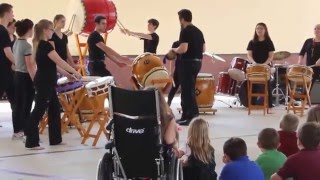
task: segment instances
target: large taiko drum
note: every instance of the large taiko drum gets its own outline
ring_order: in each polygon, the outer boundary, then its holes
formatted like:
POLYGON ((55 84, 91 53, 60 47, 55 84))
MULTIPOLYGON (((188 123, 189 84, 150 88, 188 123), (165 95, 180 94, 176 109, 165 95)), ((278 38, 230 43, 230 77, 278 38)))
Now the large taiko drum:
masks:
POLYGON ((94 20, 96 16, 101 15, 106 17, 107 21, 107 25, 106 32, 113 29, 115 27, 117 20, 117 15, 116 8, 114 4, 111 0, 70 0, 69 5, 67 9, 67 24, 71 24, 69 23, 72 22, 72 16, 75 15, 74 23, 71 27, 73 32, 78 34, 85 35, 85 36, 91 33, 95 28, 95 24, 94 20))
POLYGON ((197 77, 196 83, 196 87, 195 91, 197 104, 199 108, 210 108, 212 107, 214 102, 215 86, 214 78, 212 75, 212 74, 203 73, 199 73, 197 77))
POLYGON ((133 76, 142 87, 154 86, 159 87, 164 87, 167 83, 154 85, 153 86, 152 81, 153 80, 169 79, 169 75, 166 68, 164 67, 163 63, 160 59, 160 58, 151 53, 144 53, 134 59, 132 67, 132 72, 133 76))

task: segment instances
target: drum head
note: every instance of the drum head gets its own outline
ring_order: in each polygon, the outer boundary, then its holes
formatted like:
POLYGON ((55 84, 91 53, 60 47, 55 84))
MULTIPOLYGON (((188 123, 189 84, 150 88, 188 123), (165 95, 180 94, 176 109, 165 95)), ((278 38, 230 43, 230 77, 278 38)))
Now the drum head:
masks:
POLYGON ((213 77, 213 75, 209 73, 198 73, 197 77, 200 78, 205 78, 210 77, 208 78, 213 77))
POLYGON ((245 80, 245 72, 238 69, 233 68, 228 70, 229 76, 233 79, 237 81, 241 81, 245 80))
POLYGON ((167 83, 155 84, 152 83, 153 79, 154 80, 169 79, 169 75, 165 68, 154 68, 144 76, 143 80, 143 84, 141 84, 145 87, 154 87, 161 88, 165 87, 167 83))

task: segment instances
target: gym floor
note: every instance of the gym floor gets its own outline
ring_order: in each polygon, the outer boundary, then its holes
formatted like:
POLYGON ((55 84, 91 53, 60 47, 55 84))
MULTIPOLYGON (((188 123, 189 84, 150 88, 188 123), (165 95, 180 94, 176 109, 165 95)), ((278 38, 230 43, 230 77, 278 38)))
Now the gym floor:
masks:
MULTIPOLYGON (((105 152, 104 148, 105 138, 101 137, 96 147, 91 146, 92 141, 90 138, 85 145, 81 145, 81 139, 76 129, 70 129, 69 133, 63 135, 63 141, 67 144, 50 148, 48 144, 47 128, 40 137, 42 145, 46 150, 36 151, 25 150, 23 140, 11 140, 12 130, 11 114, 9 104, 5 101, 0 101, 0 125, 3 125, 0 129, 0 179, 11 180, 41 180, 45 179, 64 180, 91 180, 95 179, 98 162, 105 152)), ((216 171, 219 175, 224 164, 222 163, 223 150, 222 148, 225 141, 229 138, 235 136, 243 138, 246 142, 248 147, 248 155, 252 161, 261 153, 256 144, 257 140, 257 135, 261 129, 268 127, 278 129, 279 125, 279 120, 286 111, 284 106, 275 107, 274 114, 263 115, 263 110, 254 110, 251 115, 247 115, 247 109, 243 107, 235 106, 235 104, 232 108, 218 100, 221 100, 232 105, 236 98, 227 96, 221 96, 217 95, 215 103, 213 107, 218 110, 215 115, 210 114, 200 115, 210 123, 210 134, 211 142, 215 149, 216 171)), ((180 98, 175 96, 172 107, 177 118, 181 118, 176 108, 180 106, 180 98)), ((187 137, 187 128, 183 126, 180 132, 180 143, 185 142, 187 137)), ((301 120, 300 124, 305 122, 305 115, 301 120)), ((85 122, 82 126, 89 126, 85 122)), ((95 129, 99 128, 95 125, 95 129)))

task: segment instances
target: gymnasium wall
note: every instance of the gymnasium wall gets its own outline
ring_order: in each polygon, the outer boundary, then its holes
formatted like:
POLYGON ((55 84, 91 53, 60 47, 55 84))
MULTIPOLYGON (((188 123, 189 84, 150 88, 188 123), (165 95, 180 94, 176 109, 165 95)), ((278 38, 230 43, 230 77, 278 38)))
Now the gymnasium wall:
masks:
MULTIPOLYGON (((260 21, 264 22, 269 26, 270 34, 275 44, 276 50, 286 50, 292 52, 298 52, 304 40, 313 35, 313 27, 316 23, 320 23, 320 15, 317 8, 320 6, 320 0, 307 0, 303 1, 291 0, 270 0, 266 1, 258 0, 165 0, 158 1, 142 0, 136 1, 130 0, 113 0, 117 8, 118 16, 122 23, 130 30, 145 32, 146 28, 146 21, 150 18, 157 18, 160 22, 160 26, 158 30, 160 37, 160 42, 158 52, 160 54, 166 53, 172 42, 178 39, 179 29, 177 11, 184 7, 192 10, 194 17, 194 24, 198 26, 204 33, 207 44, 207 51, 222 54, 230 54, 245 53, 247 44, 252 37, 255 25, 260 21)), ((43 18, 52 19, 54 15, 58 13, 67 14, 67 8, 70 0, 3 0, 2 2, 10 3, 14 5, 14 12, 17 19, 28 18, 37 21, 43 18)), ((113 48, 122 54, 129 55, 136 55, 142 53, 142 42, 132 37, 128 37, 121 34, 117 26, 108 38, 108 44, 113 48)), ((73 36, 69 39, 71 51, 73 55, 77 55, 73 36)))
MULTIPOLYGON (((185 8, 192 10, 194 18, 193 23, 202 30, 205 36, 208 52, 214 52, 221 55, 227 62, 225 63, 217 61, 214 64, 209 57, 204 58, 201 72, 210 73, 214 75, 217 83, 219 73, 227 70, 233 57, 238 56, 245 58, 246 49, 248 42, 252 37, 256 23, 260 22, 264 22, 268 25, 271 37, 275 45, 276 51, 285 50, 294 53, 291 57, 287 59, 287 63, 292 64, 297 62, 297 53, 300 49, 305 39, 313 35, 313 28, 315 24, 320 23, 320 15, 317 8, 320 6, 320 0, 306 0, 302 2, 295 0, 269 0, 267 1, 257 0, 170 0, 153 1, 141 0, 135 1, 131 0, 113 0, 117 7, 118 17, 127 29, 134 31, 138 31, 145 32, 148 18, 157 18, 160 22, 160 26, 158 30, 160 37, 160 43, 158 49, 158 54, 165 54, 171 46, 172 42, 178 39, 180 29, 178 21, 177 13, 180 9, 185 8)), ((26 18, 30 18, 35 21, 45 18, 52 20, 56 13, 68 14, 67 9, 70 0, 2 0, 14 5, 14 12, 17 19, 26 18)), ((121 54, 128 55, 133 58, 142 53, 142 41, 121 34, 117 26, 109 36, 107 43, 113 48, 121 54)), ((108 67, 118 83, 123 87, 131 88, 130 78, 132 69, 130 67, 120 68, 109 61, 108 67)), ((75 44, 74 36, 69 37, 69 46, 73 55, 78 56, 75 44)), ((172 72, 174 69, 174 63, 166 63, 167 69, 172 72)))

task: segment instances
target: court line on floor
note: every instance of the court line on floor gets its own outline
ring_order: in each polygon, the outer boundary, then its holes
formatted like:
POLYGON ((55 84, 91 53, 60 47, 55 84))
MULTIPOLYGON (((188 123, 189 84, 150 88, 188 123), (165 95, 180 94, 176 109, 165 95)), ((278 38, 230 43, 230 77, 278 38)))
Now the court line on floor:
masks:
POLYGON ((54 180, 54 179, 61 180, 84 180, 84 178, 74 177, 67 177, 61 176, 47 175, 39 174, 23 172, 14 170, 6 169, 0 169, 0 172, 3 172, 11 174, 27 176, 42 178, 49 179, 47 178, 54 180))
POLYGON ((90 148, 86 149, 80 148, 76 149, 64 150, 52 151, 48 152, 44 152, 30 153, 23 154, 13 155, 4 156, 0 156, 0 160, 3 159, 10 158, 19 157, 28 156, 39 155, 44 154, 48 154, 63 153, 68 152, 83 151, 94 150, 105 149, 102 147, 100 148, 90 148))
MULTIPOLYGON (((0 160, 3 159, 19 157, 31 156, 36 155, 48 154, 63 153, 69 152, 84 151, 97 150, 104 149, 104 147, 99 148, 95 147, 96 148, 88 148, 86 149, 82 148, 67 150, 54 151, 46 152, 30 153, 24 154, 12 155, 4 156, 0 156, 0 160)), ((224 137, 210 138, 211 140, 215 140, 231 138, 233 136, 227 136, 229 137, 224 137)), ((241 135, 236 137, 253 137, 258 135, 256 134, 249 134, 247 135, 241 135)), ((183 141, 182 139, 181 141, 183 141)))

